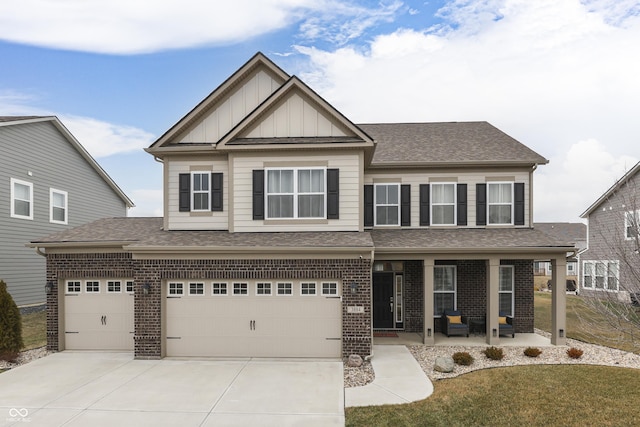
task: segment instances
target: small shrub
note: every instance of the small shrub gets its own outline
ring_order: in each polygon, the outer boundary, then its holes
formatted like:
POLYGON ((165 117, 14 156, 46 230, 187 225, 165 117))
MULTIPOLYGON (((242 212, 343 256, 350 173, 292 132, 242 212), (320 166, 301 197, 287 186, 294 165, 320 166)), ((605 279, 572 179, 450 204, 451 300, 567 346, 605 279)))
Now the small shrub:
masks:
POLYGON ((495 360, 502 360, 504 357, 504 353, 502 348, 498 348, 493 346, 485 349, 484 352, 485 356, 490 359, 495 360))
POLYGON ((467 352, 455 352, 452 357, 455 363, 459 365, 468 366, 472 364, 474 360, 473 356, 472 356, 467 352))
POLYGON ((577 359, 581 358, 582 354, 583 356, 583 351, 577 348, 573 347, 567 350, 567 354, 570 358, 577 359))
POLYGON ((524 353, 526 356, 534 358, 539 356, 542 352, 540 349, 533 347, 529 347, 524 350, 524 353))
POLYGON ((9 293, 5 282, 0 279, 0 360, 14 361, 23 345, 22 334, 22 324, 19 310, 13 299, 9 293))

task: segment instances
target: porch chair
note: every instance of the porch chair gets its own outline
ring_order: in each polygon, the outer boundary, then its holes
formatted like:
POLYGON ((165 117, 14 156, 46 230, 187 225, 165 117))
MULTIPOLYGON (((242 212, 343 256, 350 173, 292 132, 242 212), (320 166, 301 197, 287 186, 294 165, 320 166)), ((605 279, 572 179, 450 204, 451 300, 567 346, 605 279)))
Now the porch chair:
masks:
POLYGON ((442 315, 441 321, 442 327, 442 331, 448 338, 452 335, 466 335, 466 337, 469 337, 469 328, 466 316, 463 316, 460 311, 449 310, 445 310, 442 315))
POLYGON ((499 312, 499 335, 511 335, 513 339, 515 336, 515 331, 513 325, 513 318, 509 316, 503 312, 499 312))

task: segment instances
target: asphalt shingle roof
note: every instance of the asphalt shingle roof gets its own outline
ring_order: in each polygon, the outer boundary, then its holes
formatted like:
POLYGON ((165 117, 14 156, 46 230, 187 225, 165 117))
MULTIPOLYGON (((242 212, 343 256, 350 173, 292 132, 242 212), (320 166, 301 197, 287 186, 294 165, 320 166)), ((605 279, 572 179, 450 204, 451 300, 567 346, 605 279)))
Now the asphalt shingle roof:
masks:
POLYGON ((503 132, 486 122, 450 122, 446 123, 400 123, 378 124, 359 124, 358 126, 376 140, 376 148, 371 166, 378 166, 386 164, 419 163, 430 164, 457 163, 469 164, 488 163, 517 163, 544 164, 548 162, 545 158, 503 132))

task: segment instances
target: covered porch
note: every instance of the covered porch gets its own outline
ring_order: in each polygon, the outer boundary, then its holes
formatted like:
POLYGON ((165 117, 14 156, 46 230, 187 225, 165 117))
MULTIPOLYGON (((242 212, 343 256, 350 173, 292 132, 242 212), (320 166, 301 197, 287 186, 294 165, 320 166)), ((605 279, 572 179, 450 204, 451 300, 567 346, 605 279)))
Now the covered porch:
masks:
MULTIPOLYGON (((434 337, 434 346, 453 346, 476 347, 487 347, 486 336, 472 334, 468 337, 456 336, 448 337, 440 333, 436 333, 434 337)), ((535 333, 519 333, 513 338, 503 338, 500 343, 501 346, 512 347, 546 347, 553 346, 550 339, 535 333)), ((409 332, 396 332, 397 337, 390 336, 378 337, 374 336, 373 341, 373 345, 424 345, 424 339, 422 334, 409 332)))

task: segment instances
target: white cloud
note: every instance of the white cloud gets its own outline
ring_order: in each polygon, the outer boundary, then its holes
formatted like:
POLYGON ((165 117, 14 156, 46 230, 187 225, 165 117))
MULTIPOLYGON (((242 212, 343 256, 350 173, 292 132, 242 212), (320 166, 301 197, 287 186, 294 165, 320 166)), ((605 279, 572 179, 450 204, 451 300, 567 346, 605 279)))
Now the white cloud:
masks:
POLYGON ((296 23, 300 23, 300 36, 304 39, 319 39, 340 44, 359 36, 368 28, 382 21, 390 21, 401 4, 399 0, 378 4, 373 7, 360 5, 368 3, 361 0, 244 0, 204 2, 200 0, 160 0, 134 1, 124 0, 94 1, 60 0, 22 0, 0 2, 0 39, 12 42, 62 49, 114 54, 132 54, 207 45, 216 45, 234 43, 288 27, 296 23))
POLYGON ((163 190, 159 189, 137 189, 132 191, 129 195, 137 206, 133 208, 128 212, 128 216, 137 217, 163 217, 163 190))
POLYGON ((457 0, 449 3, 441 13, 446 20, 444 24, 424 29, 399 29, 389 34, 380 34, 366 48, 347 46, 332 51, 297 46, 297 50, 310 57, 309 69, 300 76, 354 122, 397 121, 448 121, 487 120, 551 160, 553 164, 539 168, 537 174, 562 173, 563 169, 555 165, 564 159, 577 158, 575 150, 585 151, 583 161, 602 158, 606 152, 614 160, 590 166, 612 173, 600 175, 596 173, 580 175, 575 179, 555 179, 550 191, 560 200, 575 198, 575 192, 586 195, 577 205, 587 200, 587 206, 579 206, 572 210, 551 209, 538 199, 536 218, 547 220, 573 220, 621 174, 620 168, 612 166, 627 159, 640 157, 638 110, 635 106, 640 98, 640 56, 635 54, 640 43, 640 25, 637 2, 595 0, 586 5, 576 0, 457 0), (601 185, 581 185, 580 178, 597 180, 601 185), (600 149, 592 144, 585 144, 589 139, 598 141, 600 149), (607 4, 616 4, 615 11, 605 8, 607 4))
POLYGON ((89 153, 96 158, 105 157, 115 154, 132 152, 141 150, 151 144, 155 140, 152 134, 136 127, 110 123, 92 118, 69 115, 61 115, 60 119, 74 136, 76 137, 89 153))

